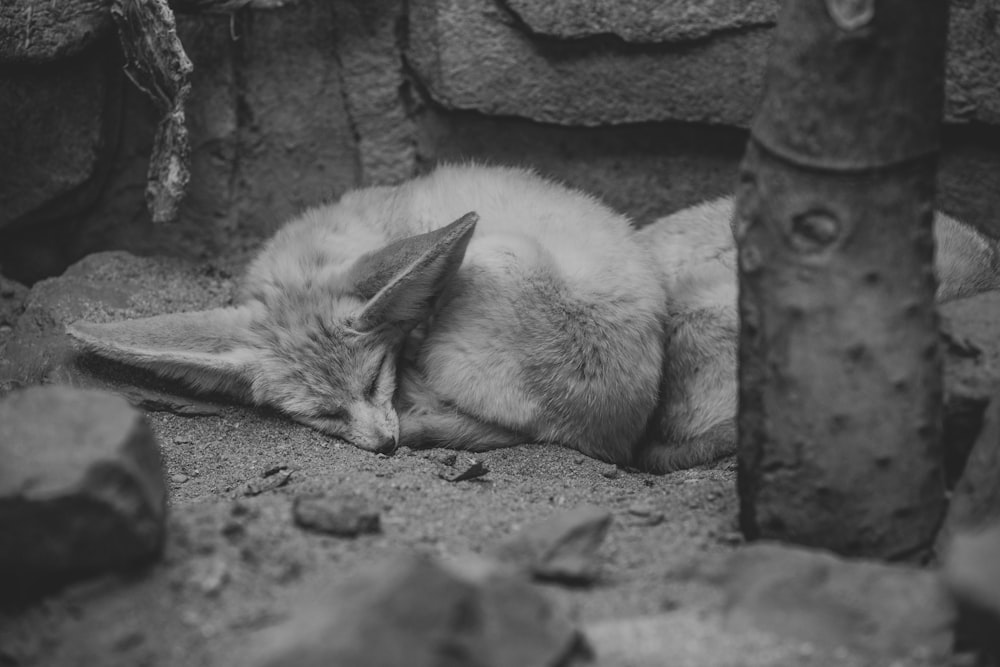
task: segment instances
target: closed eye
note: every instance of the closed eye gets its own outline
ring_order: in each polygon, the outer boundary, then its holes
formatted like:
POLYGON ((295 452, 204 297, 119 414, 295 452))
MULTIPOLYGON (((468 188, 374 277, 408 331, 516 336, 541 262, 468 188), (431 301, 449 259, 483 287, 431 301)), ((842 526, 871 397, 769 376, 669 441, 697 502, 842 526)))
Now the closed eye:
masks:
POLYGON ((383 368, 386 362, 388 356, 386 353, 381 359, 369 383, 366 393, 366 398, 372 398, 377 392, 383 368))
POLYGON ((335 408, 317 415, 318 418, 333 421, 347 422, 349 418, 349 412, 344 408, 335 408))

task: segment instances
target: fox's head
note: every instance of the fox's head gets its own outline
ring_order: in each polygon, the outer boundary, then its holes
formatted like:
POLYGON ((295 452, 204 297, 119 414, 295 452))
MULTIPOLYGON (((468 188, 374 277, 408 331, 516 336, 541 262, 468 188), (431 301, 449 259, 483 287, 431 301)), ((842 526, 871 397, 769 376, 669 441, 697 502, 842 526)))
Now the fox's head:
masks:
POLYGON ((74 323, 67 331, 90 352, 182 381, 198 390, 221 392, 252 403, 273 407, 302 423, 370 451, 390 453, 396 448, 400 424, 393 404, 398 356, 407 333, 429 315, 435 301, 460 266, 477 220, 472 212, 442 229, 401 240, 362 256, 336 278, 336 286, 306 279, 294 287, 273 288, 240 306, 173 314, 106 324, 74 323))

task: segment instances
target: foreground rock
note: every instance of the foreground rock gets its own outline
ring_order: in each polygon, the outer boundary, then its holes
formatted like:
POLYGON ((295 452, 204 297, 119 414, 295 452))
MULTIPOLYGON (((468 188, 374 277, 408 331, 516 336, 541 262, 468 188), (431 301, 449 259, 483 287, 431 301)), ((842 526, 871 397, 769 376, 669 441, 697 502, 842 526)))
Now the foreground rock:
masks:
POLYGON ((236 662, 258 667, 348 665, 355 667, 381 667, 400 664, 410 667, 441 667, 475 665, 482 667, 571 667, 590 655, 578 632, 557 612, 537 588, 519 578, 508 576, 491 567, 454 569, 423 556, 407 555, 381 562, 343 579, 342 584, 303 602, 287 622, 262 636, 249 661, 236 662))
POLYGON ((558 513, 544 520, 528 526, 498 545, 491 554, 498 560, 539 579, 572 584, 590 584, 598 577, 600 564, 597 552, 611 523, 612 516, 608 511, 592 507, 580 507, 567 511, 558 513))
POLYGON ((916 660, 944 664, 951 652, 956 611, 945 586, 937 573, 906 566, 894 566, 872 561, 846 560, 823 551, 772 544, 757 544, 739 550, 730 557, 720 578, 726 597, 724 609, 728 628, 761 631, 827 649, 843 648, 875 660, 916 660))
POLYGON ((996 664, 1000 657, 1000 521, 985 529, 956 533, 948 544, 944 560, 944 577, 950 589, 959 601, 963 612, 961 623, 962 630, 975 648, 989 655, 993 662, 985 661, 981 664, 996 664))
POLYGON ((22 594, 91 575, 137 566, 155 559, 163 548, 166 494, 158 446, 143 416, 120 398, 103 392, 56 387, 38 387, 10 394, 0 405, 0 564, 0 591, 22 594))
MULTIPOLYGON (((595 654, 597 664, 609 667, 768 667, 857 667, 861 665, 881 665, 889 662, 873 662, 854 652, 842 647, 823 647, 799 640, 792 640, 751 628, 732 628, 721 614, 700 610, 679 610, 664 614, 592 623, 585 626, 584 633, 595 654)), ((898 667, 939 667, 934 663, 908 662, 892 664, 898 667)))
POLYGON ((942 550, 956 533, 965 530, 976 530, 1000 522, 1000 425, 1000 395, 995 395, 988 406, 982 428, 969 454, 962 473, 952 495, 947 515, 937 540, 938 551, 942 550))
POLYGON ((317 495, 303 495, 296 497, 293 506, 293 516, 296 524, 309 530, 341 537, 355 537, 361 534, 376 533, 380 531, 380 513, 378 507, 368 499, 355 494, 342 493, 327 496, 317 495))

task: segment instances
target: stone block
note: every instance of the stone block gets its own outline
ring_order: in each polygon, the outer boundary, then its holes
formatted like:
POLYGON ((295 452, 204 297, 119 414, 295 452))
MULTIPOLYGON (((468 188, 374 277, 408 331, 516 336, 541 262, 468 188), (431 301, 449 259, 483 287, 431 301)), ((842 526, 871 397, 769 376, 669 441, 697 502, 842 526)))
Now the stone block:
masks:
POLYGON ((158 445, 142 414, 129 406, 123 399, 104 392, 56 387, 37 387, 10 394, 0 404, 0 535, 0 591, 19 593, 47 589, 73 579, 130 568, 150 562, 158 556, 163 545, 166 510, 166 491, 158 445))

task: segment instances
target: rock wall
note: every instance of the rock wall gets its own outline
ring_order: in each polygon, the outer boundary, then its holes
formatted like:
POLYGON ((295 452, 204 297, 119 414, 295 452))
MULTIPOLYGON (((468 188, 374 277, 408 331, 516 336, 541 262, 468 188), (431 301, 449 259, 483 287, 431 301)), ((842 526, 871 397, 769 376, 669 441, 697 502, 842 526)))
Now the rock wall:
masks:
MULTIPOLYGON (((190 184, 178 223, 153 226, 142 197, 157 115, 152 105, 124 77, 108 0, 11 0, 0 7, 0 270, 26 283, 58 272, 86 253, 108 249, 189 256, 238 267, 265 236, 296 211, 359 185, 398 182, 440 160, 484 160, 527 164, 592 191, 643 222, 730 189, 759 93, 778 0, 710 0, 706 1, 606 0, 292 0, 282 8, 178 16, 178 33, 195 67, 187 113, 192 147, 190 184)), ((993 213, 1000 204, 1000 0, 953 0, 948 64, 947 139, 941 174, 940 207, 1000 235, 993 213)))

